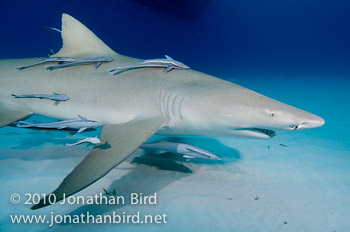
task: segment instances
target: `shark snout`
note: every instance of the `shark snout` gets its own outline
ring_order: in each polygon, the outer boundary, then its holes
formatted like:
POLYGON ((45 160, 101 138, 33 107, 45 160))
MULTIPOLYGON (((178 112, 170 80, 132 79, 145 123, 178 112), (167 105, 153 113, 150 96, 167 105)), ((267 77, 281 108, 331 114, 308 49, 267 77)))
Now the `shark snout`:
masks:
POLYGON ((306 120, 300 124, 296 126, 295 130, 302 130, 315 128, 323 126, 325 122, 324 119, 315 115, 312 115, 314 116, 310 119, 306 120))

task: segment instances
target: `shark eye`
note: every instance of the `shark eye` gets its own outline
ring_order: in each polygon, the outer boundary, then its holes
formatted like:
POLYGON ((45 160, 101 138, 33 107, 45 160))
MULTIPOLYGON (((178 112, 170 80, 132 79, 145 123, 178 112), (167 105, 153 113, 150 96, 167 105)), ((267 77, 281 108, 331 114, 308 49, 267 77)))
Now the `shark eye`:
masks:
POLYGON ((277 113, 273 111, 267 110, 264 112, 268 113, 266 114, 272 117, 276 117, 277 115, 277 113))

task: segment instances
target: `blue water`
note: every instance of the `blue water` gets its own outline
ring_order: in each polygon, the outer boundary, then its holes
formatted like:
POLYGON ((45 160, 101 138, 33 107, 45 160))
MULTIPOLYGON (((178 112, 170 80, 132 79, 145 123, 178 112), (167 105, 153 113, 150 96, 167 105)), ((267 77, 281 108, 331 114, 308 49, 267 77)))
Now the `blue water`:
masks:
MULTIPOLYGON (((281 132, 272 140, 246 140, 240 139, 184 137, 167 140, 186 142, 210 151, 221 157, 223 161, 186 160, 170 153, 162 157, 138 151, 105 177, 81 193, 86 196, 98 193, 104 188, 125 196, 133 192, 140 192, 147 196, 157 192, 159 202, 154 206, 133 205, 112 206, 100 205, 80 206, 54 205, 38 211, 29 211, 29 205, 13 205, 8 201, 12 193, 20 194, 51 191, 73 169, 88 152, 91 146, 83 145, 70 149, 63 145, 82 139, 81 135, 70 136, 66 131, 45 131, 6 127, 0 129, 0 167, 1 179, 0 204, 2 208, 0 215, 0 231, 47 231, 49 227, 45 224, 11 224, 9 214, 74 214, 90 212, 95 215, 110 214, 114 211, 131 213, 139 211, 145 214, 168 213, 168 224, 63 224, 52 226, 51 231, 235 231, 350 231, 350 202, 348 197, 350 190, 350 109, 349 105, 350 63, 350 16, 348 12, 350 5, 349 1, 318 1, 312 0, 296 1, 255 1, 171 0, 162 2, 153 0, 87 1, 20 1, 0 0, 1 35, 0 40, 0 59, 11 58, 45 57, 50 49, 58 51, 62 45, 59 33, 42 28, 48 26, 60 28, 62 13, 68 13, 83 23, 113 49, 121 54, 139 58, 158 58, 166 54, 188 65, 192 68, 233 82, 278 100, 321 116, 327 123, 321 128, 299 132, 281 132)), ((55 120, 36 115, 28 120, 45 121, 55 120)), ((83 136, 95 136, 100 130, 89 132, 83 136)), ((151 140, 161 139, 155 135, 151 140)))

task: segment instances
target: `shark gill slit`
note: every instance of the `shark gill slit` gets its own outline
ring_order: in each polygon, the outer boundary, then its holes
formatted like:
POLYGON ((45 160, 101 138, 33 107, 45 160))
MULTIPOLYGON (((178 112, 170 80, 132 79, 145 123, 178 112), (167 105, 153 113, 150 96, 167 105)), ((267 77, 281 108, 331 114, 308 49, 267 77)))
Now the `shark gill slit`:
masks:
MULTIPOLYGON (((176 94, 174 98, 173 96, 173 99, 169 97, 170 100, 172 100, 168 103, 170 103, 169 105, 171 106, 170 111, 170 115, 171 113, 172 118, 176 119, 175 113, 176 100, 178 96, 178 94, 176 94)), ((175 121, 176 123, 176 120, 175 121)))
POLYGON ((183 122, 181 112, 181 108, 184 97, 177 94, 166 92, 161 92, 160 94, 161 110, 168 120, 168 126, 171 127, 183 127, 183 122))
POLYGON ((179 127, 180 125, 182 129, 184 126, 182 114, 182 104, 185 98, 185 96, 181 96, 180 101, 178 105, 177 114, 178 112, 178 118, 179 120, 177 121, 181 122, 179 124, 179 127))

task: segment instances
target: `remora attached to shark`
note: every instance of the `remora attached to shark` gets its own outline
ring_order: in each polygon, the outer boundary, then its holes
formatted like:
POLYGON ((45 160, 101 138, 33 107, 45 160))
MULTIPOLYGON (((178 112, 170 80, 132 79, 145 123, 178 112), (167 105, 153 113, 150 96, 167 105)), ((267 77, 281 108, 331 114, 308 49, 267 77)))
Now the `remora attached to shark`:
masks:
MULTIPOLYGON (((62 22, 62 30, 63 48, 52 57, 70 57, 79 59, 97 56, 106 56, 114 58, 114 61, 105 64, 104 68, 93 70, 72 67, 51 72, 36 66, 21 72, 16 67, 41 60, 43 58, 0 60, 0 126, 4 126, 35 113, 46 116, 61 119, 73 119, 79 114, 93 120, 99 121, 105 125, 102 129, 100 139, 102 144, 107 143, 111 146, 106 149, 96 146, 87 156, 63 181, 53 193, 59 201, 87 187, 102 177, 124 160, 155 133, 162 134, 213 136, 268 138, 274 135, 274 130, 300 130, 321 127, 325 121, 320 117, 272 99, 240 86, 212 76, 192 70, 181 70, 177 69, 165 74, 161 68, 132 70, 120 74, 117 78, 110 78, 107 69, 117 66, 125 66, 142 61, 115 53, 87 28, 69 15, 63 13, 62 22), (72 98, 60 107, 56 107, 48 102, 25 99, 19 101, 10 95, 19 92, 63 92, 72 98)), ((36 209, 49 205, 48 199, 43 199, 31 209, 36 209)))
POLYGON ((147 59, 141 62, 139 62, 135 64, 128 65, 120 67, 115 67, 107 71, 111 74, 115 74, 124 70, 130 69, 141 68, 158 67, 162 67, 167 68, 163 71, 165 72, 169 72, 173 69, 189 69, 189 67, 180 62, 173 59, 169 56, 165 54, 165 59, 147 59))
POLYGON ((112 59, 114 58, 98 56, 100 57, 92 57, 81 59, 76 59, 64 57, 53 57, 47 58, 37 62, 24 66, 18 68, 16 69, 22 70, 39 65, 47 63, 58 63, 58 64, 46 66, 46 69, 52 71, 56 69, 64 68, 68 67, 79 66, 84 65, 95 64, 95 68, 97 68, 103 63, 110 62, 114 60, 112 59))
POLYGON ((54 128, 59 130, 62 129, 68 128, 78 130, 77 134, 78 133, 82 132, 87 129, 92 128, 98 127, 104 125, 101 122, 93 120, 89 120, 86 118, 79 115, 77 116, 81 119, 77 120, 65 120, 56 122, 48 123, 30 123, 22 121, 16 122, 15 123, 17 127, 32 128, 48 128, 52 129, 54 128))
POLYGON ((65 57, 52 57, 54 58, 49 57, 51 58, 46 58, 41 60, 28 65, 17 68, 18 70, 22 70, 39 65, 49 63, 59 63, 75 61, 76 59, 65 57))
POLYGON ((68 62, 66 62, 54 65, 50 65, 46 66, 46 69, 52 71, 57 69, 70 67, 77 66, 85 65, 94 64, 95 68, 98 68, 101 64, 113 61, 113 59, 114 58, 98 56, 100 57, 91 57, 83 59, 76 59, 72 61, 68 62))
POLYGON ((70 97, 64 94, 55 93, 55 92, 52 94, 25 94, 21 95, 17 94, 11 94, 13 97, 18 98, 34 98, 43 99, 47 99, 55 101, 56 106, 57 105, 62 101, 66 101, 70 99, 70 97))

